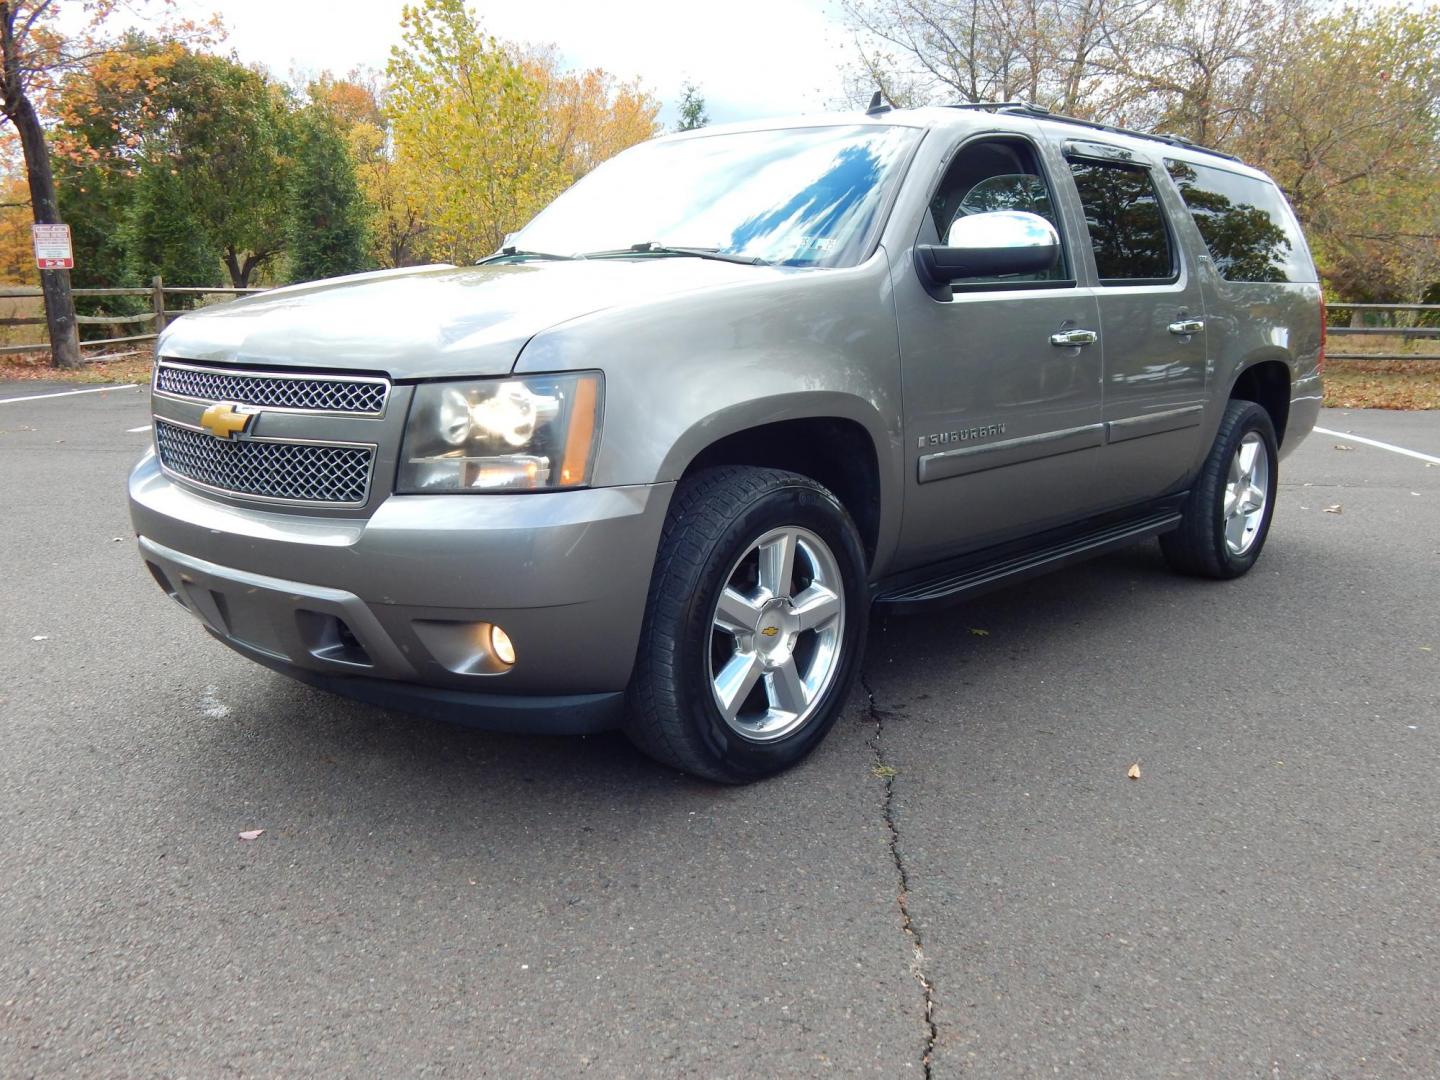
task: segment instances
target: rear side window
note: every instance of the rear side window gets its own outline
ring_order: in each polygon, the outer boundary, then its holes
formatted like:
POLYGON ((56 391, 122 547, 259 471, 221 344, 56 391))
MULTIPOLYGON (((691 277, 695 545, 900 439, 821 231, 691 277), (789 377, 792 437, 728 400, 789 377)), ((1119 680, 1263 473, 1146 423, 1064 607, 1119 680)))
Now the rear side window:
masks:
POLYGON ((1071 158, 1070 164, 1085 216, 1101 284, 1169 283, 1176 275, 1170 234, 1153 180, 1147 168, 1131 164, 1071 158))
POLYGON ((1166 164, 1206 244, 1219 273, 1227 280, 1255 282, 1316 281, 1317 277, 1294 218, 1277 187, 1268 182, 1220 169, 1167 159, 1166 164))

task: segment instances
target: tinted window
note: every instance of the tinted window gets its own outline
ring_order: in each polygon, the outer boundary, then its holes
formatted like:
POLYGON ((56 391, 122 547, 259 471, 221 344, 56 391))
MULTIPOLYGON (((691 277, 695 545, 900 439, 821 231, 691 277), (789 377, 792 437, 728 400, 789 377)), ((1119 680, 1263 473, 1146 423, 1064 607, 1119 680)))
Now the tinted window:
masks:
MULTIPOLYGON (((987 140, 965 144, 956 155, 930 203, 930 221, 921 242, 944 243, 955 221, 967 216, 1005 210, 1025 211, 1039 215, 1060 230, 1059 221, 1033 148, 1024 142, 1012 140, 987 140)), ((1069 276, 1063 256, 1051 270, 1042 273, 967 279, 963 282, 964 287, 1035 281, 1066 281, 1069 276)))
POLYGON ((1135 165, 1072 159, 1070 164, 1084 211, 1101 282, 1168 281, 1175 275, 1169 233, 1154 183, 1147 169, 1135 165))
POLYGON ((1206 243, 1218 271, 1228 280, 1260 282, 1313 281, 1317 278, 1297 226, 1278 189, 1268 182, 1222 170, 1187 162, 1169 160, 1165 163, 1206 243))

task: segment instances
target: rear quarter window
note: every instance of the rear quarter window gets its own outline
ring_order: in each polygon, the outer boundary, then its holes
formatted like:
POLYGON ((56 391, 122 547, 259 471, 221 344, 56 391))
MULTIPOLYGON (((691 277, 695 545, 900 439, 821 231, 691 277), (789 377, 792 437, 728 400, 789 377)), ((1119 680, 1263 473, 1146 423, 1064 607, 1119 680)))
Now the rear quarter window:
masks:
POLYGON ((1221 276, 1230 281, 1271 282, 1317 281, 1317 275, 1294 216, 1279 190, 1270 182, 1195 163, 1169 160, 1165 164, 1206 244, 1211 257, 1221 276))

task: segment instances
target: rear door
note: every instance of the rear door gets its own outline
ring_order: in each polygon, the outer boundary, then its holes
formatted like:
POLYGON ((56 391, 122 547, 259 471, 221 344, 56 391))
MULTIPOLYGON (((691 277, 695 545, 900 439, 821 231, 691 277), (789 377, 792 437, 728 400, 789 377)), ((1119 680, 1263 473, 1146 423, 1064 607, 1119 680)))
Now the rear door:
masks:
POLYGON ((1123 147, 1084 140, 1065 140, 1060 148, 1090 243, 1083 253, 1094 275, 1100 309, 1100 344, 1103 364, 1102 403, 1105 443, 1100 455, 1096 509, 1112 509, 1148 500, 1184 487, 1199 452, 1209 372, 1206 341, 1204 303, 1196 254, 1178 242, 1173 214, 1184 209, 1167 205, 1173 198, 1156 165, 1123 147))

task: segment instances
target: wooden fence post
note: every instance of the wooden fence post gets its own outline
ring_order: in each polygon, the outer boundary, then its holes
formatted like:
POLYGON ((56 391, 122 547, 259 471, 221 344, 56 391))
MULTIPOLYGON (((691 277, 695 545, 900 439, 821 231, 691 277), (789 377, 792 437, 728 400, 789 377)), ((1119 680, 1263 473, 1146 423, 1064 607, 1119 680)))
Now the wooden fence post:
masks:
POLYGON ((162 279, 159 274, 152 278, 152 301, 155 314, 154 331, 157 335, 165 329, 166 325, 165 298, 162 279))

